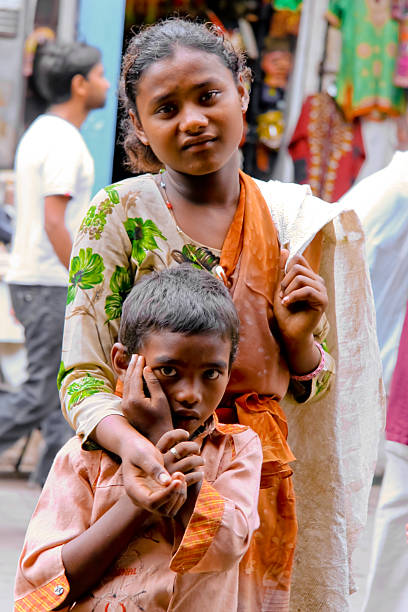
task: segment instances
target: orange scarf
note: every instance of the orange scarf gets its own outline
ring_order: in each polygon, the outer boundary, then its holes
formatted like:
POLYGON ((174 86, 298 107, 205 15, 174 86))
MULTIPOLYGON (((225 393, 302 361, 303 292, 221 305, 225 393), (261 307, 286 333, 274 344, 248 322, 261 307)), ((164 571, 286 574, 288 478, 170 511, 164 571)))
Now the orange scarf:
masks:
MULTIPOLYGON (((237 210, 223 246, 220 263, 232 285, 231 293, 241 321, 241 336, 237 359, 233 367, 230 383, 227 388, 227 395, 233 395, 239 423, 249 426, 260 436, 264 457, 261 486, 268 487, 273 475, 289 476, 292 472, 287 463, 296 460, 287 443, 287 425, 285 416, 278 402, 287 389, 289 378, 289 372, 277 342, 271 331, 273 316, 273 301, 279 274, 280 247, 276 228, 261 192, 252 178, 240 172, 241 193, 237 210)), ((221 407, 219 414, 221 421, 223 412, 221 407)))

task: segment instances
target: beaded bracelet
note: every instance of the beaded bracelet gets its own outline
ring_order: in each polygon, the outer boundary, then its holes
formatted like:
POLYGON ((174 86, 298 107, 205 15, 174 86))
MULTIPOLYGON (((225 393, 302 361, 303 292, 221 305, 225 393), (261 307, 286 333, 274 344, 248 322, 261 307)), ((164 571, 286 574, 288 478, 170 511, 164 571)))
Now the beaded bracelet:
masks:
POLYGON ((319 364, 316 369, 309 373, 304 375, 291 375, 291 379, 298 381, 306 381, 311 380, 319 375, 319 374, 323 369, 325 365, 325 354, 324 350, 320 344, 316 340, 314 343, 320 351, 321 355, 321 360, 319 364))

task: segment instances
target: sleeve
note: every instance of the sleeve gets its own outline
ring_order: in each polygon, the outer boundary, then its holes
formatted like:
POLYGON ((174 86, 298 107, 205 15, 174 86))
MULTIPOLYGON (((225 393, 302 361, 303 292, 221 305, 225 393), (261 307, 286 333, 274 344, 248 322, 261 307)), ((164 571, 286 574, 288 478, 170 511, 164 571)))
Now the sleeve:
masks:
POLYGON ((117 190, 112 186, 100 191, 93 200, 86 216, 81 225, 74 243, 70 266, 67 305, 61 364, 58 379, 62 408, 65 417, 85 442, 98 423, 106 416, 113 414, 121 414, 120 400, 114 393, 116 379, 111 365, 110 350, 117 338, 122 304, 133 285, 136 268, 131 262, 132 245, 125 227, 127 217, 121 205, 117 190))
POLYGON ((248 442, 233 455, 228 468, 219 475, 213 484, 204 481, 197 499, 195 508, 181 542, 171 561, 170 569, 181 574, 188 572, 194 573, 221 572, 229 569, 242 558, 248 547, 254 530, 260 525, 257 509, 262 459, 261 443, 257 435, 249 429, 233 438, 244 436, 248 442))
POLYGON ((80 444, 77 438, 72 438, 58 454, 45 484, 35 511, 28 527, 22 552, 18 564, 15 585, 15 611, 20 612, 51 610, 55 607, 62 604, 67 597, 70 589, 62 559, 62 548, 65 543, 70 541, 88 529, 93 505, 93 494, 91 484, 96 476, 100 459, 100 452, 92 454, 91 463, 87 466, 81 458, 80 444))
POLYGON ((82 162, 80 135, 75 133, 65 132, 56 134, 55 146, 50 147, 43 164, 43 196, 62 195, 73 197, 76 195, 77 187, 78 167, 82 162))

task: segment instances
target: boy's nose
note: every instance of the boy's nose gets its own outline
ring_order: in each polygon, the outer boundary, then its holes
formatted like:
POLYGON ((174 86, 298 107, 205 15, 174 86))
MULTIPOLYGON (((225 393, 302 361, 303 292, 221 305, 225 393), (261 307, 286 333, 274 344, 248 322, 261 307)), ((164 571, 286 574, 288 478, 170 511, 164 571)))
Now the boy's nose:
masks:
POLYGON ((177 402, 188 407, 188 406, 192 406, 201 402, 202 396, 199 384, 195 383, 188 383, 190 384, 185 384, 178 389, 175 395, 175 398, 177 402))

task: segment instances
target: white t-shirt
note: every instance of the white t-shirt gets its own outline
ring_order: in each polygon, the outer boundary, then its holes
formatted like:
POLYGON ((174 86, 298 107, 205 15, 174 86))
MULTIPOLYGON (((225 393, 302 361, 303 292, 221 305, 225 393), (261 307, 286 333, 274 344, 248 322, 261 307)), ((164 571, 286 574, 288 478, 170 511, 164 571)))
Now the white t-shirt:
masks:
POLYGON ((94 167, 93 160, 78 129, 69 122, 54 115, 41 115, 33 122, 20 141, 16 155, 16 228, 10 260, 10 267, 6 276, 6 282, 20 284, 58 286, 68 285, 68 272, 57 256, 49 240, 44 227, 44 197, 54 195, 70 195, 65 215, 65 224, 73 239, 89 205, 94 178, 94 167))

